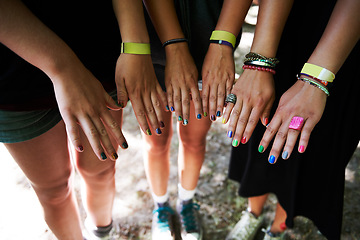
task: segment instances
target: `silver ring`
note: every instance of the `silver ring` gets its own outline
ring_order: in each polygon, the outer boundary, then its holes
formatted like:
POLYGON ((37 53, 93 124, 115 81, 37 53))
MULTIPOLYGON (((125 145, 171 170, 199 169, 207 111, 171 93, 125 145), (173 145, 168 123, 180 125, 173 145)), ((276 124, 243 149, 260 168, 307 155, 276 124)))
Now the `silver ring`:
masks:
POLYGON ((237 99, 237 98, 235 94, 231 93, 232 94, 228 94, 226 97, 226 98, 225 102, 228 103, 230 102, 234 104, 235 106, 237 99))

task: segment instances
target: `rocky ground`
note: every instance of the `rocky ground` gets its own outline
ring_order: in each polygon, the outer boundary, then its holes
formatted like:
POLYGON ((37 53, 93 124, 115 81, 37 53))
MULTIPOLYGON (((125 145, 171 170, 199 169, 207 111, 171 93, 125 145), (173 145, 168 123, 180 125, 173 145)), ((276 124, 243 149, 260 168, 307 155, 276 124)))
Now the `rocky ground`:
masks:
MULTIPOLYGON (((226 136, 226 126, 219 121, 214 123, 207 137, 207 151, 199 182, 196 196, 199 204, 205 231, 204 240, 222 240, 239 219, 242 210, 246 209, 248 200, 237 196, 238 184, 227 179, 227 170, 231 144, 230 140, 226 136)), ((117 192, 114 207, 114 219, 119 225, 123 235, 122 239, 151 239, 151 221, 153 202, 145 176, 142 159, 142 145, 141 136, 132 110, 129 105, 124 112, 124 133, 129 143, 129 147, 126 151, 120 150, 116 173, 117 185, 117 192)), ((39 240, 51 240, 55 238, 42 219, 40 207, 30 186, 21 172, 7 153, 2 145, 0 151, 0 188, 2 192, 0 199, 0 239, 9 240, 22 239, 39 240)), ((343 229, 342 239, 347 240, 360 239, 360 149, 358 148, 346 170, 346 182, 343 229)), ((286 239, 325 239, 320 236, 310 220, 298 216, 295 222, 295 228, 287 232, 286 239)), ((172 139, 171 154, 171 164, 169 186, 171 204, 175 206, 177 187, 177 166, 176 162, 178 142, 176 131, 172 139)), ((249 50, 254 28, 254 24, 247 24, 244 29, 241 47, 235 53, 237 69, 239 73, 243 54, 249 50)), ((272 195, 266 205, 266 224, 270 222, 273 215, 273 208, 277 199, 272 195)), ((74 183, 76 190, 80 192, 80 179, 76 175, 74 183)), ((254 15, 248 19, 248 23, 254 23, 254 15)), ((255 239, 263 239, 260 232, 255 239)), ((79 204, 81 205, 81 197, 78 193, 79 204)), ((82 217, 85 218, 85 214, 82 209, 82 217)))

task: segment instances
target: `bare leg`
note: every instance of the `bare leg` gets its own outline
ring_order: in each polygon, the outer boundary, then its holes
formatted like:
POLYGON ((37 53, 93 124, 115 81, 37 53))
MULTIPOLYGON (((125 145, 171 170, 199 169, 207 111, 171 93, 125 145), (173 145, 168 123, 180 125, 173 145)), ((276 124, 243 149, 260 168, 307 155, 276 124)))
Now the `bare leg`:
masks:
POLYGON ((278 202, 277 206, 274 220, 270 231, 273 233, 279 233, 284 231, 284 230, 281 226, 285 221, 287 216, 286 211, 282 208, 280 204, 278 202))
POLYGON ((260 216, 263 210, 263 208, 268 196, 268 194, 263 195, 254 197, 250 197, 248 200, 248 206, 249 212, 253 213, 256 217, 260 216))
POLYGON ((73 170, 68 152, 67 139, 64 123, 62 121, 52 129, 38 137, 31 140, 19 143, 8 144, 4 144, 30 181, 35 191, 44 210, 45 219, 48 225, 58 239, 75 240, 83 240, 82 236, 80 222, 77 205, 70 180, 73 170))
POLYGON ((211 126, 211 122, 208 118, 196 119, 194 110, 194 106, 191 101, 190 108, 190 115, 189 124, 186 126, 179 124, 178 128, 179 130, 179 153, 178 160, 179 174, 180 182, 182 187, 187 190, 191 190, 195 189, 197 185, 200 172, 204 159, 206 147, 206 137, 207 133, 211 126))

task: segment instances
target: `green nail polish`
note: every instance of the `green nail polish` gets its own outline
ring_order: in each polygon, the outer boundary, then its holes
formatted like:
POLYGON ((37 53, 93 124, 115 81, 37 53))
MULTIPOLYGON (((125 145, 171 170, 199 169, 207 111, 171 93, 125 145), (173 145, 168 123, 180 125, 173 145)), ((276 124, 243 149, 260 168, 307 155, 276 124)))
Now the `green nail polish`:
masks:
POLYGON ((207 112, 204 112, 203 116, 204 115, 205 118, 207 116, 207 112))
POLYGON ((264 148, 261 144, 258 148, 258 152, 261 153, 264 151, 264 148))
POLYGON ((233 148, 234 147, 238 146, 238 140, 234 139, 232 143, 233 148))
POLYGON ((148 130, 147 128, 146 133, 147 135, 151 136, 152 134, 149 128, 148 130))

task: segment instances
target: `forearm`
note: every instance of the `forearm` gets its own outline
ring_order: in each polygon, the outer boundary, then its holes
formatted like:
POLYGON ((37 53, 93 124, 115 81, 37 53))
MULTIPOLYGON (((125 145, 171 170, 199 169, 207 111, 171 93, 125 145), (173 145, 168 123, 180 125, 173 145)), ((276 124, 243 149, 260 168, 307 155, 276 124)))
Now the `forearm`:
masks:
POLYGON ((261 54, 267 57, 275 57, 278 47, 283 29, 293 4, 293 0, 261 0, 259 8, 258 19, 257 25, 255 31, 253 43, 250 51, 261 54))
POLYGON ((57 79, 55 76, 59 75, 63 70, 75 64, 80 64, 80 62, 71 49, 53 32, 42 23, 36 16, 32 14, 22 2, 17 0, 2 0, 0 3, 0 42, 2 43, 25 60, 45 72, 52 80, 57 79))
POLYGON ((359 16, 360 8, 360 1, 356 0, 339 0, 337 3, 331 16, 328 24, 316 48, 307 62, 326 68, 336 74, 360 38, 360 20, 359 16))
POLYGON ((122 40, 124 42, 149 43, 149 38, 146 26, 145 21, 142 4, 141 0, 113 0, 114 11, 117 18, 121 34, 122 40))

